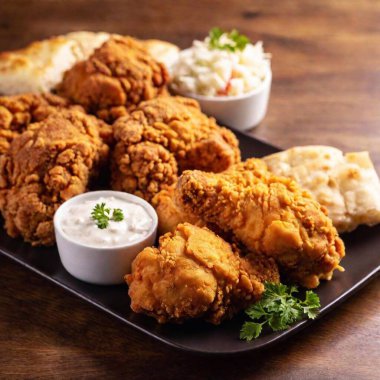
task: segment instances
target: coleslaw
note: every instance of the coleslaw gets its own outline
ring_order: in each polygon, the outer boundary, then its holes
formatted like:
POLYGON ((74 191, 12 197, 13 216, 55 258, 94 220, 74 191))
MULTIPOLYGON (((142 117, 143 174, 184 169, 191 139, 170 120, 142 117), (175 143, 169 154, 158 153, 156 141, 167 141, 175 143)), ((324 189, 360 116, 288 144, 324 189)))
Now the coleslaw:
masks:
POLYGON ((263 43, 260 41, 255 44, 250 43, 248 39, 244 36, 243 44, 240 40, 230 38, 233 32, 241 38, 237 31, 233 31, 229 33, 219 32, 218 39, 213 38, 211 31, 209 36, 203 41, 199 41, 195 40, 191 48, 181 51, 177 62, 173 69, 173 80, 172 85, 174 90, 183 94, 190 93, 208 96, 236 96, 251 92, 260 88, 268 74, 268 69, 270 69, 270 55, 264 52, 263 43))

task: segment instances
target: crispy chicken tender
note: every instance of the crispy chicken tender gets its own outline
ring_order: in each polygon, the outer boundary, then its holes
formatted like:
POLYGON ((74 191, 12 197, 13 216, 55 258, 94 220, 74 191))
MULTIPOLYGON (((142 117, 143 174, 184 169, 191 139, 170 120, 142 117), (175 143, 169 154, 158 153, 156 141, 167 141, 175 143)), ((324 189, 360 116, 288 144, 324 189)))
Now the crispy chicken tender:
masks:
POLYGON ((0 157, 0 209, 5 221, 5 229, 11 237, 21 236, 33 245, 51 245, 55 242, 52 219, 56 209, 66 200, 87 190, 90 180, 98 174, 100 168, 104 164, 108 154, 108 146, 103 143, 99 136, 98 129, 98 120, 77 110, 64 110, 52 114, 41 122, 31 124, 27 130, 13 140, 7 153, 0 157))
POLYGON ((279 282, 278 269, 273 261, 266 259, 266 263, 258 256, 249 255, 245 258, 240 257, 238 253, 234 252, 232 246, 207 228, 202 228, 187 223, 178 225, 174 233, 168 233, 161 237, 159 243, 159 248, 150 247, 145 249, 137 256, 132 265, 132 273, 125 276, 129 289, 132 310, 145 313, 154 317, 161 323, 169 322, 180 322, 192 318, 203 318, 214 324, 219 324, 222 320, 230 318, 239 311, 259 299, 264 290, 263 281, 279 282))
POLYGON ((81 104, 88 112, 96 114, 103 119, 110 122, 127 113, 127 109, 145 100, 151 99, 163 93, 167 93, 166 84, 169 78, 164 65, 153 59, 145 48, 143 44, 133 38, 114 35, 91 55, 89 59, 78 63, 65 73, 62 82, 58 85, 57 90, 60 95, 69 99, 75 103, 81 104))
POLYGON ((266 170, 265 165, 261 160, 250 159, 231 168, 223 173, 217 174, 198 171, 187 171, 180 177, 177 189, 182 207, 207 222, 214 223, 224 231, 231 233, 252 252, 261 253, 274 258, 279 266, 288 277, 306 287, 311 288, 318 286, 320 279, 331 279, 334 269, 341 269, 339 263, 345 254, 344 245, 331 221, 327 216, 326 209, 319 205, 308 192, 299 187, 293 180, 276 176, 266 170))
POLYGON ((198 103, 194 100, 181 97, 161 97, 148 101, 142 102, 130 116, 120 118, 113 124, 116 144, 112 157, 112 187, 116 190, 130 192, 149 200, 162 189, 169 189, 176 181, 179 173, 186 169, 191 169, 195 168, 208 171, 218 172, 226 169, 231 165, 240 161, 240 152, 238 148, 238 141, 232 132, 217 125, 214 119, 208 117, 201 112, 198 103))

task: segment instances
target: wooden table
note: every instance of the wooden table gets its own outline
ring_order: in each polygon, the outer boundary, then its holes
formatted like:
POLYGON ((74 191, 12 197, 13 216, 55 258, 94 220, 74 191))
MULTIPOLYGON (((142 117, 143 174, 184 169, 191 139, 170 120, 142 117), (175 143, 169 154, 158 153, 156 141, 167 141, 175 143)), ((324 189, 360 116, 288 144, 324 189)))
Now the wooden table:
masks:
MULTIPOLYGON (((2 0, 0 8, 0 50, 20 47, 32 40, 78 29, 103 30, 145 38, 152 37, 169 40, 185 48, 195 38, 202 38, 212 26, 237 27, 255 40, 264 40, 266 50, 273 53, 273 86, 269 111, 265 121, 251 134, 284 148, 300 144, 330 144, 346 150, 369 150, 379 170, 380 162, 380 1, 289 1, 179 1, 68 0, 64 1, 32 0, 2 0)), ((0 378, 8 378, 14 375, 24 378, 44 377, 48 378, 219 379, 223 378, 244 379, 374 379, 379 377, 380 351, 380 283, 377 279, 313 326, 270 351, 231 358, 205 358, 177 352, 138 333, 8 260, 0 257, 0 378)))

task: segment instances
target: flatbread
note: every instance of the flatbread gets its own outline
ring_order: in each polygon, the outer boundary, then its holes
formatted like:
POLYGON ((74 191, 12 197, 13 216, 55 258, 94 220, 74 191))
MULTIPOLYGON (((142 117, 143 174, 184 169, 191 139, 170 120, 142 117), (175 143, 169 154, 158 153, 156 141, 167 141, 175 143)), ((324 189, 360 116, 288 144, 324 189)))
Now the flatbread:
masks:
POLYGON ((329 215, 339 232, 346 232, 354 230, 359 224, 374 225, 380 223, 380 181, 369 155, 368 152, 350 153, 344 154, 338 149, 326 146, 304 146, 294 148, 265 157, 264 160, 267 164, 270 171, 274 172, 275 174, 293 178, 303 187, 311 192, 319 203, 327 208, 329 215))

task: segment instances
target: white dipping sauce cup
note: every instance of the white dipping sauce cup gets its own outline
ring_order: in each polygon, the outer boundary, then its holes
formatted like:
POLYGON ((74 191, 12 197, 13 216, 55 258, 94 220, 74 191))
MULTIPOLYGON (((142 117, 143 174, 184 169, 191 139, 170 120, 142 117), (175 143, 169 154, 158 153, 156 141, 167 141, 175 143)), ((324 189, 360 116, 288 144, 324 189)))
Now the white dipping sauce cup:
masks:
POLYGON ((248 93, 236 96, 206 96, 190 93, 184 93, 173 90, 179 95, 192 98, 198 101, 204 113, 215 118, 219 123, 240 131, 248 130, 258 125, 264 118, 266 114, 270 95, 272 76, 271 68, 268 66, 266 75, 264 80, 259 88, 248 93))
POLYGON ((157 231, 158 217, 153 207, 147 202, 141 198, 127 193, 115 191, 95 191, 81 194, 72 198, 65 202, 59 207, 54 216, 54 221, 55 235, 60 258, 65 269, 73 276, 83 281, 95 284, 104 285, 111 285, 123 283, 123 278, 125 274, 130 273, 132 262, 138 253, 142 251, 145 247, 154 245, 157 231), (93 247, 76 241, 62 230, 61 221, 65 215, 68 207, 90 200, 95 200, 101 197, 113 197, 137 204, 141 205, 148 213, 152 219, 152 225, 147 235, 133 242, 109 248, 99 247, 93 247))

